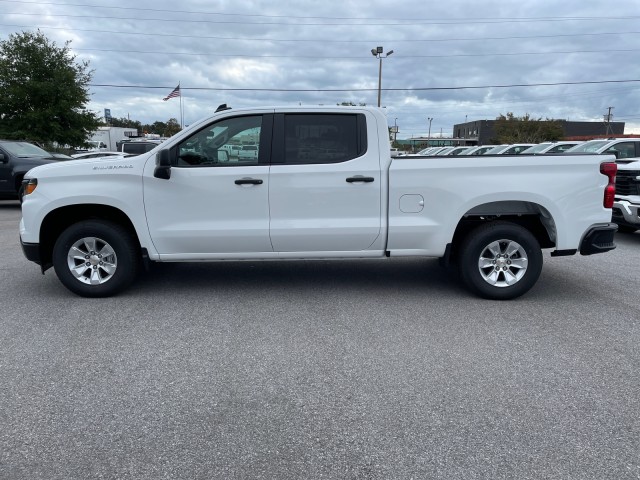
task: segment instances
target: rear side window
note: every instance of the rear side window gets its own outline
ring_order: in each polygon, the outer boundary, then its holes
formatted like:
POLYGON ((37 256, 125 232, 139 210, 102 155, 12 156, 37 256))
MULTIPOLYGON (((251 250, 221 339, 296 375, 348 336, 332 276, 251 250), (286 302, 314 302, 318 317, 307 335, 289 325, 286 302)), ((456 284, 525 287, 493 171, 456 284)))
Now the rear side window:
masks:
POLYGON ((284 119, 284 164, 313 164, 336 163, 348 161, 363 155, 366 151, 366 120, 364 115, 360 114, 285 114, 284 119))

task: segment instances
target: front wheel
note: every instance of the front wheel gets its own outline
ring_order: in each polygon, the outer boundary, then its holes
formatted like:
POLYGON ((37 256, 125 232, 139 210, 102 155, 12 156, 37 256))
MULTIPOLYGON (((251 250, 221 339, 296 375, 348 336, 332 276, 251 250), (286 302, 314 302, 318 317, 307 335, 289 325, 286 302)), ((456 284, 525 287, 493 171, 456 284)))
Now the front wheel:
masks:
POLYGON ((139 259, 137 243, 129 231, 119 225, 110 222, 98 220, 91 220, 77 223, 67 228, 55 242, 52 258, 56 275, 67 288, 78 295, 86 297, 104 297, 114 295, 129 286, 137 274, 139 259))
POLYGON ((543 262, 541 248, 536 238, 525 228, 509 222, 495 222, 475 228, 465 238, 460 249, 460 274, 466 286, 483 298, 502 300, 512 299, 522 295, 533 287, 540 275, 543 262))

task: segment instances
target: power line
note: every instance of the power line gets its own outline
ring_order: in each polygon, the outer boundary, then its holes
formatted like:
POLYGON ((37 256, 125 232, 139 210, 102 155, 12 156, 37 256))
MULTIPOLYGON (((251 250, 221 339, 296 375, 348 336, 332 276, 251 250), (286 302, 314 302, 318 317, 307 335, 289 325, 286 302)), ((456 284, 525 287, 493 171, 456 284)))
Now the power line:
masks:
MULTIPOLYGON (((418 19, 414 17, 406 18, 392 18, 391 20, 400 22, 415 21, 443 22, 468 23, 491 23, 569 21, 591 21, 614 20, 627 20, 640 17, 634 16, 614 16, 604 17, 573 16, 569 17, 505 17, 500 19, 475 17, 471 20, 467 19, 460 19, 426 18, 418 19)), ((309 16, 277 15, 217 12, 195 11, 172 9, 164 9, 144 8, 145 12, 178 14, 211 15, 231 17, 247 17, 304 20, 347 20, 351 21, 358 20, 363 21, 380 20, 380 17, 343 17, 309 16)), ((16 0, 0 0, 3 3, 16 3, 26 5, 49 5, 67 7, 82 7, 122 10, 140 11, 140 7, 129 7, 87 4, 65 3, 16 0)))
MULTIPOLYGON (((576 21, 630 20, 640 18, 640 16, 614 17, 555 17, 531 19, 495 19, 473 20, 450 20, 446 21, 418 20, 413 19, 393 22, 383 21, 386 23, 374 23, 364 18, 353 18, 347 23, 323 23, 265 22, 250 22, 238 20, 206 20, 202 19, 194 20, 130 17, 108 16, 101 16, 99 20, 129 20, 149 22, 213 24, 269 25, 324 26, 347 26, 351 27, 392 26, 425 25, 455 25, 521 23, 576 21), (358 20, 367 21, 367 23, 352 23, 358 20)), ((78 18, 87 18, 96 19, 95 15, 47 14, 47 17, 78 18)), ((6 12, 4 15, 43 16, 39 13, 6 12)), ((284 16, 276 18, 286 18, 291 20, 312 19, 314 17, 295 17, 284 16)))
MULTIPOLYGON (((0 24, 0 26, 16 28, 30 28, 44 30, 60 30, 77 32, 100 33, 115 35, 157 36, 177 38, 190 38, 224 40, 234 40, 268 42, 300 42, 315 43, 319 42, 344 44, 359 43, 386 42, 378 38, 367 40, 346 40, 324 39, 288 39, 258 38, 223 36, 208 36, 163 33, 129 32, 109 30, 87 29, 33 25, 0 24)), ((527 36, 484 37, 454 38, 416 39, 400 39, 386 40, 388 43, 392 41, 397 44, 404 43, 411 43, 424 42, 422 43, 469 41, 488 41, 497 40, 559 38, 571 38, 585 36, 629 35, 640 34, 640 31, 629 31, 625 32, 605 32, 570 34, 562 34, 527 36)))
MULTIPOLYGON (((323 59, 340 59, 361 60, 371 58, 363 55, 355 56, 338 55, 334 56, 302 55, 287 55, 267 54, 255 55, 231 53, 187 52, 148 51, 136 50, 128 50, 85 48, 76 48, 72 50, 79 51, 121 53, 140 54, 163 55, 204 56, 226 58, 294 58, 323 59)), ((620 53, 637 52, 639 49, 608 49, 606 50, 590 50, 568 51, 524 52, 502 53, 504 52, 480 54, 475 53, 463 54, 451 54, 445 55, 441 54, 429 55, 403 55, 404 59, 421 58, 448 58, 471 57, 512 56, 537 55, 575 54, 598 53, 620 53)))
MULTIPOLYGON (((395 88, 382 88, 383 91, 391 92, 400 91, 406 92, 429 91, 445 91, 496 88, 520 88, 546 86, 581 85, 604 84, 635 83, 640 83, 640 79, 628 79, 626 80, 613 80, 566 82, 542 83, 520 84, 504 84, 472 86, 444 87, 417 87, 395 88)), ((260 92, 335 92, 343 93, 346 92, 365 92, 378 91, 378 88, 355 88, 333 89, 295 89, 273 88, 237 88, 215 87, 187 87, 181 86, 181 90, 186 91, 240 91, 245 92, 249 91, 260 92)), ((111 84, 88 84, 92 87, 111 88, 138 89, 162 89, 173 88, 166 86, 153 86, 133 85, 111 84)))

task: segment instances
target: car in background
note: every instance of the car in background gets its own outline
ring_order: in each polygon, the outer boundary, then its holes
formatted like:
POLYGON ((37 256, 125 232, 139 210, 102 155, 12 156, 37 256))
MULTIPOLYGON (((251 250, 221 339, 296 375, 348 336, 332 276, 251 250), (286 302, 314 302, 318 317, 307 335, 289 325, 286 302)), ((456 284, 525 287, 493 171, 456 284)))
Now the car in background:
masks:
POLYGON ((640 138, 612 138, 610 139, 596 139, 584 142, 562 153, 565 154, 582 154, 586 153, 603 154, 610 154, 615 155, 617 159, 640 158, 640 138))
POLYGON ((241 150, 238 153, 238 160, 243 161, 252 161, 258 159, 258 149, 257 145, 243 145, 241 150))
POLYGON ((71 160, 73 157, 70 156, 62 153, 56 152, 48 152, 51 156, 51 157, 55 158, 59 160, 71 160))
POLYGON ((612 221, 618 225, 618 231, 624 233, 632 233, 640 229, 640 159, 634 158, 628 158, 622 161, 619 161, 615 179, 615 193, 612 214, 612 221))
POLYGON ((516 155, 520 154, 525 150, 530 147, 536 144, 518 144, 500 145, 493 148, 484 153, 484 155, 516 155))
POLYGON ((582 143, 583 142, 577 141, 558 141, 554 142, 543 142, 528 148, 521 153, 526 154, 531 154, 535 155, 548 154, 558 154, 563 153, 573 147, 582 143))
POLYGON ((121 153, 126 153, 134 155, 138 155, 146 153, 152 150, 162 143, 161 141, 149 140, 133 140, 127 141, 117 142, 118 151, 121 153))
POLYGON ((61 160, 53 156, 48 152, 33 144, 26 141, 4 140, 0 140, 0 200, 17 199, 21 200, 23 191, 22 182, 24 175, 32 168, 43 165, 60 161, 61 160))
POLYGON ((465 151, 470 150, 471 147, 467 146, 457 146, 459 147, 455 147, 447 152, 443 155, 450 156, 466 155, 465 151))
POLYGON ((466 151, 462 154, 461 155, 469 156, 470 155, 477 156, 482 155, 496 146, 494 145, 485 145, 483 146, 478 146, 470 147, 470 149, 466 151))
POLYGON ((229 158, 237 158, 239 157, 239 153, 242 148, 242 146, 241 145, 231 144, 227 144, 220 147, 223 149, 227 150, 229 158))

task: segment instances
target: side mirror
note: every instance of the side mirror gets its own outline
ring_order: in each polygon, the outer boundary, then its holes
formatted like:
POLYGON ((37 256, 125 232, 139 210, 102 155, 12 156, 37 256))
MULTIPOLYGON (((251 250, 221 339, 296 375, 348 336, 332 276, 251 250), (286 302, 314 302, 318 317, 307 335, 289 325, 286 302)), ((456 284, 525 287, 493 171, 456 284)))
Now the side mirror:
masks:
POLYGON ((6 161, 7 161, 5 156, 4 153, 0 153, 0 163, 6 163, 6 161))
POLYGON ((154 170, 154 177, 167 180, 171 178, 171 166, 170 149, 164 149, 159 151, 156 155, 156 166, 154 170))

